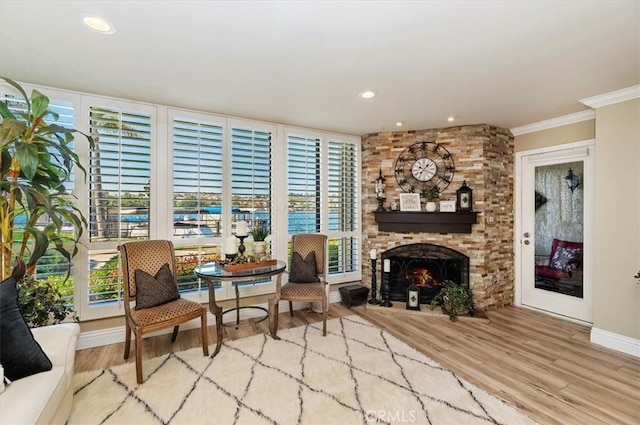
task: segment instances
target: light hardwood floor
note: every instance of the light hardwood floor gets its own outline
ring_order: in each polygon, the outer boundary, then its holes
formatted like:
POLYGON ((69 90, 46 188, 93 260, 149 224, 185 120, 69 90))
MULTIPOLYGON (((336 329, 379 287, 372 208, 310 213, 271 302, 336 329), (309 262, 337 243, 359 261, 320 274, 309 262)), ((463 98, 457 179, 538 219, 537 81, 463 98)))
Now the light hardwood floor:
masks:
MULTIPOLYGON (((589 328, 523 308, 507 307, 487 312, 489 320, 469 320, 454 322, 442 317, 409 315, 371 309, 359 306, 348 309, 338 304, 331 304, 329 318, 357 314, 380 327, 469 381, 515 406, 541 424, 640 424, 640 359, 589 343, 589 328)), ((125 363, 123 356, 124 343, 78 351, 76 355, 76 373, 125 363)), ((198 329, 180 333, 172 347, 169 334, 145 339, 143 359, 162 355, 171 350, 177 351, 200 346, 198 329)), ((321 321, 321 315, 300 309, 292 319, 287 313, 280 314, 280 329, 321 321)), ((236 339, 260 332, 267 332, 268 323, 264 322, 239 329, 225 328, 225 338, 236 339)), ((210 343, 215 340, 215 326, 209 326, 210 343)), ((133 351, 128 361, 133 362, 133 351)))

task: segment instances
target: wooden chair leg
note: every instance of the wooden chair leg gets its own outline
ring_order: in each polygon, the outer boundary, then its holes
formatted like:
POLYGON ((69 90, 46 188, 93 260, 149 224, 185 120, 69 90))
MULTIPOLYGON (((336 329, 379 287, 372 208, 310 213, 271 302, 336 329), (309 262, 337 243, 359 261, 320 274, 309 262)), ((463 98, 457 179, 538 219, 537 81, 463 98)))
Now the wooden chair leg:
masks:
POLYGON ((327 322, 328 304, 328 300, 325 298, 322 303, 323 307, 323 336, 326 336, 327 332, 327 322))
POLYGON ((269 300, 269 328, 271 336, 275 339, 279 339, 277 336, 278 326, 279 304, 279 300, 276 300, 275 297, 269 300))
POLYGON ((179 326, 180 325, 175 325, 177 326, 174 326, 172 335, 171 340, 172 343, 175 342, 176 339, 178 334, 179 326))
POLYGON ((131 330, 128 322, 126 322, 126 330, 125 341, 124 356, 123 356, 125 360, 128 359, 130 353, 131 337, 131 330))
POLYGON ((207 312, 206 308, 205 308, 201 317, 202 340, 203 349, 203 353, 204 357, 209 355, 208 344, 208 339, 207 334, 208 330, 207 325, 207 312))
POLYGON ((142 332, 136 331, 135 347, 136 365, 136 375, 138 384, 143 384, 142 367, 142 332))
POLYGON ((292 301, 289 301, 289 307, 290 317, 293 317, 294 316, 293 311, 292 301))

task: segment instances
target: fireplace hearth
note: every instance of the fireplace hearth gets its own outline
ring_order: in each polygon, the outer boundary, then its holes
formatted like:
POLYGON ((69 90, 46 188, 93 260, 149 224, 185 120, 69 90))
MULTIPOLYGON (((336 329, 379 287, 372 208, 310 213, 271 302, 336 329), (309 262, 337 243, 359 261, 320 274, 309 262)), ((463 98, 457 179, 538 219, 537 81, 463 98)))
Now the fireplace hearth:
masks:
POLYGON ((416 243, 398 246, 382 253, 382 260, 390 260, 390 271, 382 274, 382 285, 389 284, 389 300, 406 302, 407 288, 412 282, 420 289, 420 304, 428 304, 439 293, 446 279, 469 287, 469 257, 455 250, 439 245, 423 243, 416 243))

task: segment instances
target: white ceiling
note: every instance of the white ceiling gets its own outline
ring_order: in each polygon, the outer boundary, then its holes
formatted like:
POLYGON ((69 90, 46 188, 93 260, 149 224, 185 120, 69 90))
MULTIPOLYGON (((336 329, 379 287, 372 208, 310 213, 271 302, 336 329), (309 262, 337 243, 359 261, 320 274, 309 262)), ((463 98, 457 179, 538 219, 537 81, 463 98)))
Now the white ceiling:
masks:
POLYGON ((585 110, 578 100, 640 84, 640 1, 501 1, 491 2, 469 1, 131 1, 24 1, 2 0, 0 4, 0 75, 25 82, 237 116, 358 135, 398 129, 396 121, 406 122, 400 131, 482 123, 512 128, 585 110), (79 12, 99 13, 117 26, 114 35, 92 33, 79 22, 79 12), (379 94, 372 100, 361 100, 357 94, 368 88, 379 94), (457 118, 453 124, 446 122, 451 114, 457 118))

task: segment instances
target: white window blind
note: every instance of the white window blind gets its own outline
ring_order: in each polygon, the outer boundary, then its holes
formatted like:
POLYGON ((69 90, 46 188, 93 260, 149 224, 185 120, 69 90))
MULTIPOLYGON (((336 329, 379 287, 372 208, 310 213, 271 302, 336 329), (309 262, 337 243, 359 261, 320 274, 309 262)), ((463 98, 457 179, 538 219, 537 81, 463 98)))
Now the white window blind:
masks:
POLYGON ((336 283, 357 280, 360 275, 360 215, 359 146, 357 142, 331 139, 322 134, 315 135, 287 133, 287 172, 288 230, 290 235, 301 233, 325 233, 328 237, 328 271, 330 283, 336 283))
POLYGON ((94 106, 89 107, 89 132, 94 137, 95 147, 90 153, 88 174, 89 186, 89 242, 96 243, 114 242, 110 249, 96 249, 95 245, 89 252, 89 276, 87 300, 88 306, 94 306, 122 299, 120 271, 118 267, 116 247, 120 240, 137 239, 148 239, 150 235, 150 205, 154 190, 151 184, 151 116, 147 113, 94 106))
POLYGON ((288 231, 290 235, 301 233, 319 233, 321 228, 320 213, 321 194, 320 165, 320 139, 289 135, 287 139, 287 190, 288 212, 288 231))
MULTIPOLYGON (((231 188, 233 220, 247 221, 250 230, 258 226, 263 226, 271 229, 272 222, 271 211, 271 179, 272 169, 271 162, 272 158, 271 132, 256 128, 248 127, 232 126, 231 131, 231 188)), ((262 286, 271 284, 271 279, 256 280, 239 283, 240 287, 262 286)))
POLYGON ((203 238, 222 235, 222 201, 223 159, 223 125, 216 123, 176 117, 173 121, 173 203, 174 237, 182 239, 193 238, 203 238))
POLYGON ((263 130, 245 127, 232 127, 231 132, 232 153, 231 158, 231 182, 232 210, 237 220, 248 220, 250 228, 260 225, 271 227, 271 133, 263 130))
POLYGON ((328 230, 329 244, 332 248, 329 260, 329 274, 353 272, 359 269, 359 203, 358 148, 352 143, 347 143, 331 139, 328 143, 328 230))

